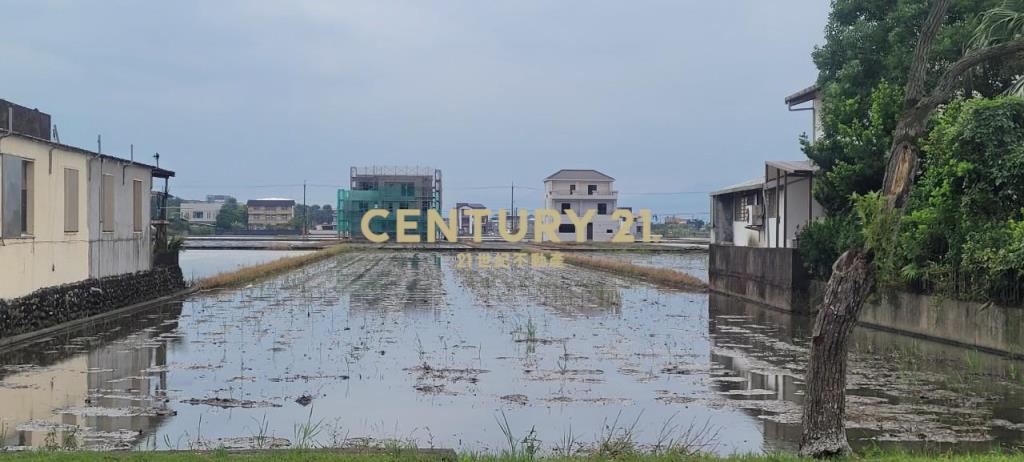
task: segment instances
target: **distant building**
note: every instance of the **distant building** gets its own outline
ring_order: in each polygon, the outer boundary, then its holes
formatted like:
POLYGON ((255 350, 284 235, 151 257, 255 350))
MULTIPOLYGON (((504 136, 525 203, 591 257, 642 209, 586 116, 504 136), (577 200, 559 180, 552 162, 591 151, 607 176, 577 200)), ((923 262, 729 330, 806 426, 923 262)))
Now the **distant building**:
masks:
POLYGON ((286 227, 291 224, 294 215, 295 201, 291 199, 277 198, 266 198, 247 201, 248 223, 249 230, 262 230, 286 227))
POLYGON ((595 170, 563 169, 545 178, 545 198, 546 208, 558 211, 562 214, 558 234, 560 240, 564 242, 574 242, 576 238, 576 229, 565 214, 566 210, 573 210, 577 216, 581 217, 589 210, 596 210, 594 218, 586 227, 586 241, 610 241, 622 224, 619 220, 612 219, 611 215, 618 207, 617 191, 613 189, 614 178, 595 170))
POLYGON ((458 234, 464 236, 473 235, 477 225, 481 226, 481 234, 486 233, 490 227, 492 216, 484 216, 479 218, 479 224, 478 220, 465 213, 467 210, 484 210, 487 208, 483 205, 478 203, 457 203, 455 208, 457 215, 458 227, 459 225, 458 234))
POLYGON ((396 211, 402 209, 420 210, 416 228, 421 238, 425 238, 427 233, 426 218, 426 211, 430 209, 441 210, 442 198, 442 183, 441 170, 427 167, 395 167, 373 166, 350 169, 350 190, 338 190, 338 229, 340 233, 359 238, 362 238, 361 222, 363 215, 370 209, 384 209, 391 212, 387 218, 375 218, 369 223, 371 231, 379 234, 384 233, 394 238, 396 230, 396 211))
POLYGON ((146 271, 153 267, 153 231, 151 227, 151 194, 154 178, 168 178, 174 176, 173 172, 149 165, 51 141, 49 127, 50 115, 0 100, 0 196, 0 261, 4 272, 0 282, 0 299, 21 297, 41 288, 83 281, 88 279, 146 271))
POLYGON ((215 200, 209 200, 210 197, 231 197, 229 196, 208 196, 208 201, 182 201, 180 205, 180 218, 190 223, 212 225, 216 224, 217 217, 226 200, 227 199, 215 200))

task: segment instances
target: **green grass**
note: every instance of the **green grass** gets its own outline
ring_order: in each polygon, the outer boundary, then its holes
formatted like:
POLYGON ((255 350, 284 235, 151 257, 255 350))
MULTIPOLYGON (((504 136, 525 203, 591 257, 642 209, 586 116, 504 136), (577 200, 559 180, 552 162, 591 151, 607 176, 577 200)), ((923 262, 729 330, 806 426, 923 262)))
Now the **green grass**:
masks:
MULTIPOLYGON (((440 453, 426 454, 410 450, 384 450, 372 452, 334 452, 327 450, 278 450, 261 452, 231 453, 224 451, 198 452, 60 452, 34 451, 15 453, 0 453, 0 461, 29 461, 52 462, 76 461, 91 462, 122 462, 246 461, 256 462, 267 461, 312 461, 378 462, 393 461, 419 461, 442 460, 440 453)), ((681 456, 677 454, 630 454, 611 459, 584 456, 576 457, 549 457, 539 456, 534 459, 526 456, 513 457, 500 455, 461 454, 458 459, 463 462, 584 462, 604 460, 639 462, 699 461, 716 462, 795 462, 808 460, 789 455, 750 455, 725 457, 703 456, 681 456)), ((915 455, 900 453, 883 453, 876 455, 869 455, 846 459, 831 459, 835 460, 898 462, 948 461, 953 462, 1007 462, 1024 460, 1024 453, 993 453, 958 455, 915 455)))

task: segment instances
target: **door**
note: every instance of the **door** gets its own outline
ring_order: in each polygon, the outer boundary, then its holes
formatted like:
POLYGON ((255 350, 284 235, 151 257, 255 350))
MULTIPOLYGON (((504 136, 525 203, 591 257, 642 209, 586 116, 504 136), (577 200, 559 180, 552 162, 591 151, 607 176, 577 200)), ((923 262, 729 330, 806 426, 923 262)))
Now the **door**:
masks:
POLYGON ((588 241, 592 241, 593 239, 593 223, 588 223, 587 226, 586 237, 588 241))

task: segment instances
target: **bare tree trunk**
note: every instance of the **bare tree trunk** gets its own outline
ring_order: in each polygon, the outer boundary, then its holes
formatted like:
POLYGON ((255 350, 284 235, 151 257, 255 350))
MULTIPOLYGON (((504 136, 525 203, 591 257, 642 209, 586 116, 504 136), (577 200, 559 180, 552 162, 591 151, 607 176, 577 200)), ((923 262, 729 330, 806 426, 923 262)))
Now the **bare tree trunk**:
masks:
POLYGON ((836 261, 814 329, 807 377, 803 419, 803 431, 800 446, 801 455, 817 457, 845 456, 851 452, 845 433, 845 397, 848 338, 856 323, 865 299, 872 289, 875 280, 870 253, 858 248, 847 251, 836 261))

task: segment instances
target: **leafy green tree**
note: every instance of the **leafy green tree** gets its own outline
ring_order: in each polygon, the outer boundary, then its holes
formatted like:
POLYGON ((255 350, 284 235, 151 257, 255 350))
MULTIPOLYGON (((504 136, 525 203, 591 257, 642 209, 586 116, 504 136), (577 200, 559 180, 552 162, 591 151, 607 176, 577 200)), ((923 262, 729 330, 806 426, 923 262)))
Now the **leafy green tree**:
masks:
POLYGON ((216 218, 216 229, 223 231, 235 231, 246 228, 248 218, 246 206, 239 204, 235 198, 228 198, 222 206, 216 218))
POLYGON ((922 144, 925 153, 923 173, 912 195, 900 233, 900 241, 895 255, 879 255, 877 259, 889 259, 898 273, 890 275, 890 280, 960 298, 990 301, 1018 302, 1024 270, 1023 242, 1018 238, 1024 203, 1024 132, 1024 99, 1017 97, 1002 97, 993 99, 959 100, 951 104, 935 119, 932 130, 922 144))
MULTIPOLYGON (((825 44, 815 50, 811 56, 819 70, 818 84, 822 87, 824 105, 821 136, 814 144, 804 140, 804 151, 821 169, 815 185, 815 196, 829 214, 843 214, 852 211, 852 194, 863 194, 879 189, 897 119, 902 109, 903 89, 906 83, 915 45, 929 8, 929 0, 833 0, 825 35, 825 44)), ((972 41, 986 11, 1002 5, 1000 0, 955 1, 950 7, 944 26, 939 30, 928 56, 929 75, 925 86, 931 86, 950 65, 961 57, 972 41)), ((1010 88, 1023 69, 1019 57, 990 60, 956 83, 962 95, 995 96, 1010 88)), ((1006 38, 1006 33, 993 39, 1006 38)))

